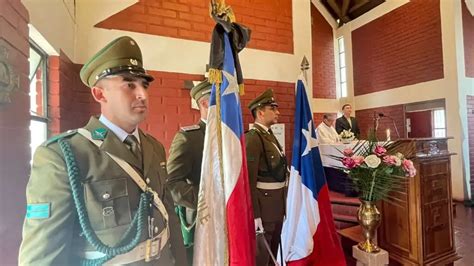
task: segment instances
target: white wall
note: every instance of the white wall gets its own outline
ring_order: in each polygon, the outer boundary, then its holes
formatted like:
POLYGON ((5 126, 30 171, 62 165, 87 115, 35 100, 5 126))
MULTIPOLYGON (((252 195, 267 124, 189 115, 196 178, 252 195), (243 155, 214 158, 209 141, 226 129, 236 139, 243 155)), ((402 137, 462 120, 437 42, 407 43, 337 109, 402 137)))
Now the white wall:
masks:
POLYGON ((36 29, 39 34, 34 36, 42 36, 43 39, 40 38, 34 39, 42 48, 48 50, 51 46, 54 50, 49 51, 49 55, 58 55, 61 50, 71 59, 74 57, 75 35, 75 17, 74 2, 71 0, 22 0, 22 2, 29 12, 30 20, 30 24, 36 29), (46 41, 50 44, 43 44, 42 41, 46 41))

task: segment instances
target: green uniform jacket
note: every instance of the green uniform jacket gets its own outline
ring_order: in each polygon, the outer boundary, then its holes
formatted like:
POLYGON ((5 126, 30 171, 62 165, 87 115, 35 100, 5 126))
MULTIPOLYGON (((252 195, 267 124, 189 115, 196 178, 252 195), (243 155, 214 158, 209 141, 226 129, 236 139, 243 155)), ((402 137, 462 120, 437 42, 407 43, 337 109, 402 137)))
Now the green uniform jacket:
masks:
POLYGON ((266 190, 257 188, 257 182, 284 182, 287 176, 286 157, 280 153, 280 145, 274 136, 257 124, 254 124, 254 128, 249 131, 245 134, 248 173, 251 193, 254 211, 254 218, 261 218, 263 222, 273 222, 282 221, 285 211, 285 189, 266 190), (266 162, 270 164, 273 171, 269 172, 269 167, 266 162))
POLYGON ((167 165, 169 176, 167 184, 176 204, 192 209, 196 209, 197 207, 198 196, 201 173, 201 167, 203 152, 204 140, 206 124, 202 121, 197 125, 185 128, 184 128, 176 134, 171 145, 169 157, 169 161, 167 165))
MULTIPOLYGON (((27 204, 50 203, 50 216, 43 219, 33 219, 26 217, 23 228, 23 239, 18 260, 21 265, 77 265, 85 251, 95 251, 84 237, 79 224, 63 155, 57 142, 49 140, 38 148, 34 156, 31 176, 27 186, 27 204)), ((79 174, 84 186, 84 198, 91 225, 102 242, 113 247, 124 234, 138 208, 141 191, 129 175, 118 166, 105 152, 109 152, 128 162, 139 169, 138 161, 127 147, 113 132, 109 130, 96 118, 92 117, 85 128, 93 133, 97 129, 107 129, 103 144, 100 149, 81 135, 71 133, 63 136, 71 145, 79 170, 79 174), (112 207, 113 211, 105 212, 105 207, 112 207)), ((186 265, 186 257, 178 219, 174 212, 172 200, 164 184, 167 175, 165 152, 162 144, 149 135, 140 131, 140 138, 143 155, 144 178, 152 189, 157 192, 165 205, 169 216, 170 232, 170 244, 163 248, 160 259, 148 263, 156 265, 186 265)), ((161 233, 165 225, 163 217, 157 209, 153 208, 154 230, 161 233)), ((149 228, 145 228, 141 241, 146 240, 149 228)), ((133 265, 146 264, 143 260, 133 265)))

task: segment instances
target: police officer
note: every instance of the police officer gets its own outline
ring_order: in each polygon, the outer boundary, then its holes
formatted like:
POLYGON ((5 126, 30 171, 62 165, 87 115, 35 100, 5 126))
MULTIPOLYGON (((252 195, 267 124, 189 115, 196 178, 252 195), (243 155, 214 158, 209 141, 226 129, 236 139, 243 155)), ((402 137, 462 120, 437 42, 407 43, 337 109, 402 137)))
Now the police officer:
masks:
POLYGON ((180 218, 184 241, 188 256, 188 264, 192 265, 194 237, 195 222, 201 173, 201 167, 208 110, 210 93, 211 93, 211 84, 206 80, 193 87, 190 93, 191 97, 195 100, 198 105, 200 113, 200 120, 198 124, 181 128, 174 138, 171 145, 169 156, 169 161, 167 167, 169 175, 167 183, 177 207, 177 212, 180 218))
POLYGON ((164 146, 151 136, 138 128, 138 124, 144 120, 148 112, 148 87, 154 78, 143 69, 141 50, 131 37, 120 37, 99 51, 82 67, 80 74, 81 80, 89 87, 95 100, 100 103, 101 113, 100 117, 91 117, 89 123, 83 128, 66 132, 46 141, 35 152, 30 179, 27 188, 27 209, 19 258, 20 265, 74 265, 85 262, 90 265, 113 264, 147 265, 183 265, 187 262, 183 243, 171 197, 165 190, 165 180, 167 176, 164 146))
MULTIPOLYGON (((254 213, 256 232, 264 232, 264 236, 270 247, 272 253, 276 258, 278 249, 285 210, 285 198, 288 174, 286 158, 283 149, 272 132, 270 126, 278 122, 278 117, 280 113, 278 110, 278 105, 274 98, 272 89, 268 89, 248 104, 248 106, 255 120, 254 127, 245 134, 246 141, 247 159, 248 170, 254 213)), ((257 265, 264 265, 273 264, 270 260, 269 253, 264 245, 257 241, 257 265)))

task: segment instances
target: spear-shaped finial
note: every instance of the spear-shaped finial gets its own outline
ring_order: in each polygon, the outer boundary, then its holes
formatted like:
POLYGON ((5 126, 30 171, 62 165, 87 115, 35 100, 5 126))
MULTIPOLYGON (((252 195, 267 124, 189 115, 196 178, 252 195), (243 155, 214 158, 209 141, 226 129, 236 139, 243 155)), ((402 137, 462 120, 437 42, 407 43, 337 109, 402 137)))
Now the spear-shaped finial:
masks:
POLYGON ((310 65, 306 57, 307 56, 304 56, 301 63, 301 69, 303 73, 306 83, 307 81, 307 70, 309 70, 310 66, 310 65))
POLYGON ((308 70, 310 67, 309 68, 309 63, 306 57, 307 56, 304 56, 301 63, 301 70, 304 71, 308 70))

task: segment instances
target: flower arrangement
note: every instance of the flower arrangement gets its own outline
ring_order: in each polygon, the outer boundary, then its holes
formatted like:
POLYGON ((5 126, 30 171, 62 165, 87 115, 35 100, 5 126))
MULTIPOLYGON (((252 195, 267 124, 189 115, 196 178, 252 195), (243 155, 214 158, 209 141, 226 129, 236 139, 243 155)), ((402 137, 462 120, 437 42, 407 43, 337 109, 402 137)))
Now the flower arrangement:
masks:
POLYGON ((349 143, 353 140, 354 140, 355 137, 354 133, 349 130, 343 130, 339 135, 343 143, 349 143))
MULTIPOLYGON (((347 148, 341 151, 343 157, 337 157, 342 163, 344 167, 340 168, 348 174, 361 200, 368 201, 375 201, 383 199, 394 199, 389 193, 393 190, 401 190, 409 177, 414 177, 417 173, 412 161, 408 159, 406 155, 412 156, 413 151, 406 151, 405 154, 399 152, 402 148, 401 142, 387 142, 381 143, 374 140, 360 141, 352 148, 347 148)), ((406 148, 411 145, 405 145, 406 148)))

